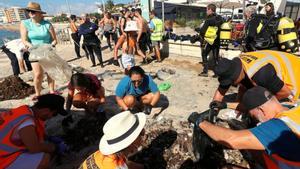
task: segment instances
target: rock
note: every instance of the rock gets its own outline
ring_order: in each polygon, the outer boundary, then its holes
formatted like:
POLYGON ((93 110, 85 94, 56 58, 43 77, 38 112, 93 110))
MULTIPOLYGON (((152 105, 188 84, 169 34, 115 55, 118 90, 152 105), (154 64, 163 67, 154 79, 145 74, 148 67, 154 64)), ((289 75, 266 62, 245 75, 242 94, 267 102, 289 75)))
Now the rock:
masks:
POLYGON ((171 69, 165 68, 161 68, 163 69, 158 70, 156 74, 156 75, 158 79, 164 81, 162 80, 167 80, 171 78, 176 72, 176 71, 171 69))

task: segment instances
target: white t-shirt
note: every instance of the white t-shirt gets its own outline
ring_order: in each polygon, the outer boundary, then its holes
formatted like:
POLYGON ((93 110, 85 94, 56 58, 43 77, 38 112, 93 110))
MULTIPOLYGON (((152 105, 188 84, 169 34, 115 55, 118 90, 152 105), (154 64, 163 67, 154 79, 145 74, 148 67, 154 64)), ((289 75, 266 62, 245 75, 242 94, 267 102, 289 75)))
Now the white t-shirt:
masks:
POLYGON ((6 48, 7 48, 12 52, 15 54, 16 54, 17 58, 19 59, 23 58, 23 55, 24 53, 22 49, 26 48, 25 47, 24 44, 23 44, 21 39, 17 39, 10 41, 6 43, 5 42, 6 48))

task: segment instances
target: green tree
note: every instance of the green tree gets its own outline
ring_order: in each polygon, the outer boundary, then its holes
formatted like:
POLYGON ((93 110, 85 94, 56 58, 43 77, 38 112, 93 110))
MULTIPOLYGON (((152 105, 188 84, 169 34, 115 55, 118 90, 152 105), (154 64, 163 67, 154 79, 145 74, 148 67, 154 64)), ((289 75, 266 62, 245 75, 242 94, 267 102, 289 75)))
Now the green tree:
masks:
POLYGON ((111 11, 112 11, 114 7, 114 3, 113 0, 107 0, 106 5, 105 3, 106 10, 111 11))

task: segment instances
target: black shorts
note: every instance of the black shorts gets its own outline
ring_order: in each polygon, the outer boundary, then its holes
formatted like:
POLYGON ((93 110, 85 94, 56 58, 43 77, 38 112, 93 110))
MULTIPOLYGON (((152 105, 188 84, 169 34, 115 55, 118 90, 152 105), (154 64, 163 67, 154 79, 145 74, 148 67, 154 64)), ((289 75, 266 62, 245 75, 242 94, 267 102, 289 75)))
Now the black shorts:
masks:
POLYGON ((138 43, 138 45, 139 43, 138 48, 144 52, 147 51, 147 34, 143 32, 141 35, 141 36, 138 43))

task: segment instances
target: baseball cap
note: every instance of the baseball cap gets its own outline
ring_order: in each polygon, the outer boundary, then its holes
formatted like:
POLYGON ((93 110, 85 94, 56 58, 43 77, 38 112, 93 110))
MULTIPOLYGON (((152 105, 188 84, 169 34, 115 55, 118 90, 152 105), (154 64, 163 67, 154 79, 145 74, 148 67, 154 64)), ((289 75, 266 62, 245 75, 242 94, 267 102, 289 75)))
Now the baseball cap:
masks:
POLYGON ((247 110, 249 110, 253 109, 262 105, 272 98, 273 96, 268 90, 263 87, 259 86, 256 86, 246 91, 242 99, 242 103, 247 110))
POLYGON ((37 102, 35 104, 36 106, 48 108, 55 111, 59 114, 64 116, 68 114, 68 113, 64 108, 65 99, 62 96, 54 94, 44 94, 46 95, 42 95, 37 98, 37 102))
POLYGON ((230 60, 226 58, 222 58, 217 65, 214 70, 214 73, 219 77, 218 80, 221 86, 228 86, 233 84, 234 82, 239 76, 242 69, 242 63, 240 59, 236 57, 232 60, 230 60))

